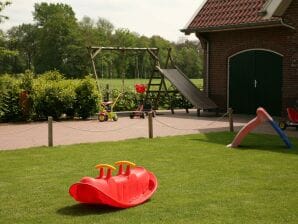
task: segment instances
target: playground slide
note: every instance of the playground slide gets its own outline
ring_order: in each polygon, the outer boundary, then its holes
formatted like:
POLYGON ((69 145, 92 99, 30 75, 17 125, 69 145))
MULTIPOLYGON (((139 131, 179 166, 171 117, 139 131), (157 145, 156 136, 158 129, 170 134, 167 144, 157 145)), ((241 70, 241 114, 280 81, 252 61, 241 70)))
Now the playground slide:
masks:
POLYGON ((158 67, 157 67, 161 74, 163 74, 177 89, 195 108, 200 109, 216 109, 217 105, 202 92, 189 80, 187 76, 177 69, 162 69, 158 67))
POLYGON ((292 145, 290 141, 286 135, 285 134, 274 121, 272 117, 267 113, 265 109, 260 107, 260 108, 257 109, 257 116, 249 122, 240 130, 236 136, 233 141, 228 147, 236 148, 240 145, 242 141, 246 136, 246 135, 254 129, 259 125, 263 123, 268 121, 274 129, 279 135, 287 147, 291 149, 292 145))

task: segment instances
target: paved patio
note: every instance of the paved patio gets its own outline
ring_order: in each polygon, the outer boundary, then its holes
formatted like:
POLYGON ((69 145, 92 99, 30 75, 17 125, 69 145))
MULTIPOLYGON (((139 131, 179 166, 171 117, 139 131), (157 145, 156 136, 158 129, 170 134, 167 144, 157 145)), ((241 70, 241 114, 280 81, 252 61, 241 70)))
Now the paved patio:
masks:
MULTIPOLYGON (((120 115, 118 122, 111 121, 101 123, 94 119, 83 121, 66 121, 54 122, 53 127, 53 133, 54 145, 66 145, 82 143, 87 143, 109 141, 114 141, 137 138, 148 138, 148 119, 130 119, 128 116, 120 115)), ((178 111, 173 115, 168 112, 161 112, 153 120, 153 131, 154 137, 165 136, 170 136, 222 131, 229 131, 228 117, 215 117, 209 114, 201 117, 196 117, 196 111, 192 110, 188 115, 183 111, 178 111)), ((8 123, 0 124, 0 150, 22 149, 30 147, 45 146, 48 144, 48 126, 47 122, 33 122, 35 123, 17 124, 8 123)), ((253 117, 247 116, 234 115, 234 121, 235 131, 237 131, 253 117)), ((253 132, 263 133, 276 134, 269 124, 264 124, 253 132)), ((286 132, 287 136, 298 137, 298 131, 290 128, 286 132)))

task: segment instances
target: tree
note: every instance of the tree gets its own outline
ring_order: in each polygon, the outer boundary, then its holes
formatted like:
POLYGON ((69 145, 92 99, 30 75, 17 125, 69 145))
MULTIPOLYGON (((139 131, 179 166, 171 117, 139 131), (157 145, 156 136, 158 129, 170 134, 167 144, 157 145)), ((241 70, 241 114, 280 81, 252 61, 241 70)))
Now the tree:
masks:
MULTIPOLYGON (((11 59, 9 57, 17 55, 17 52, 9 49, 7 47, 7 40, 2 30, 0 30, 0 64, 3 64, 2 69, 1 67, 0 72, 4 72, 11 69, 11 66, 6 62, 11 59)), ((7 6, 11 4, 11 2, 9 1, 0 1, 0 12, 7 6)), ((1 24, 4 20, 8 19, 8 17, 0 14, 0 22, 1 24)))
MULTIPOLYGON (((0 12, 4 10, 3 9, 7 6, 11 4, 11 2, 9 1, 0 1, 0 12)), ((7 19, 8 19, 8 17, 0 14, 0 23, 7 19)))
POLYGON ((35 10, 33 14, 38 29, 37 36, 38 34, 37 50, 34 62, 35 68, 37 73, 41 73, 50 70, 57 70, 65 74, 69 77, 77 77, 82 75, 85 71, 86 67, 82 63, 83 58, 86 57, 86 50, 82 43, 82 39, 80 38, 78 26, 75 16, 75 14, 70 6, 58 3, 56 4, 41 3, 39 4, 35 4, 35 10))
POLYGON ((104 18, 99 18, 96 24, 97 29, 97 33, 98 33, 100 37, 101 45, 110 45, 111 43, 112 38, 114 29, 114 26, 111 22, 104 18))
POLYGON ((197 42, 187 41, 184 43, 178 44, 176 45, 175 54, 175 61, 178 67, 190 78, 202 78, 202 66, 203 68, 202 61, 202 51, 199 47, 197 42))
POLYGON ((37 30, 37 26, 30 24, 23 24, 21 25, 16 27, 12 27, 7 33, 8 38, 8 42, 9 48, 15 50, 19 52, 20 53, 13 58, 15 58, 15 62, 19 62, 13 66, 20 69, 18 70, 14 69, 14 73, 18 72, 22 72, 27 69, 32 70, 34 69, 33 64, 33 58, 36 51, 37 30))

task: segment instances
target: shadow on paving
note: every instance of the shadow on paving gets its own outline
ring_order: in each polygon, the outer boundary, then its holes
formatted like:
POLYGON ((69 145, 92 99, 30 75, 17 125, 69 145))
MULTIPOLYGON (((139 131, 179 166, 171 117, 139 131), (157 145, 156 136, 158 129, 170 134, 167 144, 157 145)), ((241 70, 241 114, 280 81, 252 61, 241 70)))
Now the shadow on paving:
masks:
MULTIPOLYGON (((277 136, 266 134, 258 134, 252 133, 250 134, 244 138, 243 142, 240 147, 233 149, 236 150, 258 150, 274 152, 279 153, 294 154, 298 155, 298 150, 297 143, 296 139, 292 138, 290 138, 292 145, 293 145, 291 149, 287 148, 282 140, 276 135, 277 136)), ((211 133, 202 133, 202 135, 206 138, 202 139, 198 138, 197 139, 193 139, 191 140, 198 141, 208 143, 212 143, 220 145, 226 146, 232 142, 236 134, 236 133, 225 132, 224 136, 217 133, 219 132, 215 133, 209 132, 211 133)))
MULTIPOLYGON (((217 114, 213 112, 201 112, 200 116, 197 116, 197 113, 193 111, 193 110, 188 113, 185 111, 183 111, 179 110, 174 112, 176 113, 172 114, 171 111, 158 111, 156 112, 157 116, 163 117, 174 118, 192 119, 203 120, 208 120, 213 121, 214 119, 222 117, 224 114, 217 114)), ((226 117, 225 115, 224 117, 226 117)))

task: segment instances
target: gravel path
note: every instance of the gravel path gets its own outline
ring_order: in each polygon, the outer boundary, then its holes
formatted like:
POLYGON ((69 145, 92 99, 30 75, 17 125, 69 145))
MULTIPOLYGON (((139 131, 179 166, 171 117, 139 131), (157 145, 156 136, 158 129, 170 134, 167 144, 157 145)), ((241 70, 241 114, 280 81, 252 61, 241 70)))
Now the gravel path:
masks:
MULTIPOLYGON (((84 121, 68 121, 54 122, 53 126, 53 130, 54 145, 66 145, 82 143, 87 143, 107 141, 114 141, 137 138, 148 138, 148 119, 131 119, 126 116, 121 116, 117 122, 112 121, 100 123, 96 119, 84 121)), ((173 115, 168 112, 163 112, 153 119, 153 129, 154 137, 163 136, 171 136, 180 135, 229 130, 229 126, 227 118, 209 116, 205 117, 197 117, 195 111, 192 111, 188 114, 179 110, 173 115)), ((21 149, 30 147, 45 146, 48 144, 48 131, 47 122, 33 122, 35 123, 17 124, 0 124, 0 150, 4 150, 21 149)), ((239 130, 244 124, 252 118, 247 116, 239 116, 235 115, 234 119, 235 131, 239 130)), ((265 124, 255 130, 257 132, 274 134, 274 130, 268 125, 265 124)), ((298 137, 298 131, 293 129, 287 131, 287 135, 298 137)))

